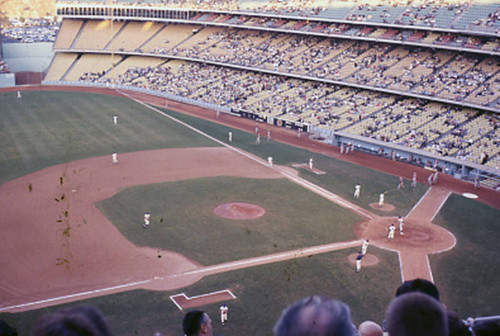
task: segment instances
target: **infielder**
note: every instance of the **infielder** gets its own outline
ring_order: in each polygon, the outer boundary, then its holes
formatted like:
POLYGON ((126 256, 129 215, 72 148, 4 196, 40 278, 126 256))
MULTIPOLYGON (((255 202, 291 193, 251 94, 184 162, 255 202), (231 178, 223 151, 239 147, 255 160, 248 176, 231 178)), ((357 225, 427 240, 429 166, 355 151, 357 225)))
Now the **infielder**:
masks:
POLYGON ((378 206, 381 207, 383 206, 385 197, 384 193, 382 193, 379 195, 379 199, 378 206))
POLYGON ((309 161, 309 169, 312 170, 313 168, 313 158, 310 158, 309 161))
POLYGON ((361 250, 361 254, 364 255, 366 254, 369 243, 369 239, 364 240, 363 238, 362 243, 361 250))
POLYGON ((273 167, 273 158, 270 156, 267 158, 269 166, 272 167, 273 167))
POLYGON ((403 235, 404 223, 404 219, 400 216, 398 217, 399 231, 400 235, 403 235))
POLYGON ((358 183, 355 185, 354 198, 359 198, 360 195, 360 191, 361 187, 360 183, 358 183))
POLYGON ((228 308, 226 304, 224 304, 220 306, 220 316, 222 325, 224 325, 226 321, 227 323, 228 317, 228 308))
POLYGON ((388 239, 390 240, 394 239, 394 235, 396 228, 394 224, 390 224, 392 225, 388 228, 388 239))
POLYGON ((113 165, 117 165, 118 163, 117 157, 117 153, 115 152, 113 153, 112 154, 112 161, 113 165))
POLYGON ((148 212, 147 211, 144 215, 144 221, 143 228, 147 228, 149 226, 150 222, 150 213, 148 212))
POLYGON ((361 268, 361 261, 363 256, 361 252, 358 252, 358 254, 356 258, 356 273, 360 273, 359 272, 361 268))

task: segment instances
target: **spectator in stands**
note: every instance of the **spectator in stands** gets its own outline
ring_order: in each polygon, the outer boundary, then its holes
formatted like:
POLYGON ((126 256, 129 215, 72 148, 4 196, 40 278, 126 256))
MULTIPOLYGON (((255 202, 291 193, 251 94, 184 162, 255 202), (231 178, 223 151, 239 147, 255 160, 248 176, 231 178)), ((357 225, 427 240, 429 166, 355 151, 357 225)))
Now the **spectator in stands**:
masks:
POLYGON ((93 307, 87 306, 79 306, 77 307, 68 308, 44 315, 36 321, 35 325, 32 332, 32 336, 110 336, 111 334, 107 323, 101 313, 93 307))
POLYGON ((483 320, 475 321, 472 324, 472 328, 476 336, 495 336, 500 335, 500 320, 483 320))
POLYGON ((183 329, 185 336, 200 336, 204 335, 211 336, 213 335, 212 322, 208 314, 204 312, 199 310, 195 310, 187 313, 186 314, 183 320, 183 329))
POLYGON ((362 323, 361 323, 358 328, 358 335, 361 336, 381 336, 383 335, 383 331, 381 327, 376 323, 372 321, 366 321, 362 323))
POLYGON ((441 304, 435 299, 425 294, 417 292, 413 292, 398 296, 389 304, 386 313, 387 330, 390 336, 439 336, 448 335, 448 326, 447 315, 441 304))
POLYGON ((432 297, 438 301, 440 300, 439 296, 439 292, 436 286, 431 282, 427 280, 418 278, 417 279, 406 281, 397 289, 396 293, 396 297, 400 296, 400 295, 412 292, 420 292, 428 295, 432 297))
POLYGON ((311 296, 298 301, 284 309, 281 316, 276 323, 273 330, 275 336, 307 336, 311 335, 320 336, 355 336, 357 332, 350 319, 350 311, 347 305, 339 301, 320 296, 311 296))

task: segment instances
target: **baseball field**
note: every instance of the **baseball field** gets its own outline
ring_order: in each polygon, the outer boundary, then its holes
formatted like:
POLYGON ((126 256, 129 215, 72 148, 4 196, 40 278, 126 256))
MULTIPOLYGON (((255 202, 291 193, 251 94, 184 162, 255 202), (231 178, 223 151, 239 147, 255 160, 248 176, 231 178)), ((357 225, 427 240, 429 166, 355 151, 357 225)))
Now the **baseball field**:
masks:
MULTIPOLYGON (((297 138, 292 131, 258 123, 262 143, 256 145, 255 122, 225 115, 216 118, 215 112, 171 102, 168 109, 142 103, 123 92, 110 92, 114 95, 79 92, 26 90, 20 100, 14 92, 0 92, 0 231, 0 318, 19 330, 19 335, 27 335, 38 315, 76 304, 92 304, 104 313, 115 335, 182 335, 181 322, 186 309, 205 309, 214 321, 214 335, 271 335, 272 326, 285 306, 305 296, 317 294, 339 299, 348 304, 355 324, 370 319, 381 323, 385 310, 401 281, 419 276, 436 282, 444 303, 462 318, 500 314, 498 279, 500 274, 499 194, 478 190, 479 200, 465 199, 457 189, 473 192, 472 187, 445 175, 431 188, 424 184, 428 173, 423 169, 359 153, 340 155, 334 148, 297 138), (405 233, 387 241, 387 227, 400 216, 405 217, 405 233), (371 241, 360 272, 356 274, 353 261, 365 237, 371 241), (229 306, 229 322, 223 326, 218 321, 218 308, 223 302, 229 306), (411 187, 409 178, 414 170, 420 175, 417 187, 411 187), (360 199, 352 198, 356 182, 362 185, 360 199), (144 229, 143 214, 151 212, 151 223, 144 229), (384 206, 377 205, 380 193, 386 193, 384 206), (405 188, 398 190, 399 176, 405 177, 405 188), (117 153, 118 163, 113 165, 110 154, 117 153), (274 165, 269 167, 267 157, 272 156, 274 165), (311 157, 315 168, 306 166, 311 157)), ((165 106, 160 98, 139 97, 143 101, 165 106)))

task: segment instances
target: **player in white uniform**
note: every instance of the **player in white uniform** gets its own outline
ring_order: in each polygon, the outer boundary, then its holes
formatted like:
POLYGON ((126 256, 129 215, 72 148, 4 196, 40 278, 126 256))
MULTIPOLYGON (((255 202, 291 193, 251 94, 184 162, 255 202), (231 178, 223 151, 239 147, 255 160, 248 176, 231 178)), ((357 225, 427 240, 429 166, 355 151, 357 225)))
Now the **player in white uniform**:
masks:
POLYGON ((117 125, 118 121, 118 116, 116 115, 113 116, 113 121, 114 125, 117 125))
POLYGON ((224 325, 226 321, 227 323, 228 317, 228 308, 226 304, 224 304, 220 306, 220 316, 222 325, 224 325))
POLYGON ((232 142, 232 131, 229 131, 228 134, 228 141, 231 142, 232 142))
POLYGON ((436 171, 433 176, 432 178, 432 182, 433 184, 437 184, 438 176, 438 171, 436 171))
POLYGON ((22 97, 21 91, 17 91, 17 99, 21 99, 22 97))
POLYGON ((267 158, 269 166, 272 167, 273 167, 273 158, 270 156, 267 158))
POLYGON ((399 190, 404 188, 404 181, 402 177, 399 177, 399 183, 397 187, 398 191, 399 190))
POLYGON ((118 163, 117 157, 117 153, 115 152, 113 153, 112 154, 112 163, 115 165, 119 164, 118 163))
POLYGON ((361 251, 362 255, 365 255, 366 254, 369 243, 369 239, 364 240, 363 238, 362 242, 361 251))
POLYGON ((396 228, 394 224, 390 224, 392 225, 388 228, 388 239, 390 240, 394 239, 394 235, 396 228))
POLYGON ((358 183, 355 185, 354 198, 359 198, 360 196, 360 191, 361 187, 360 183, 358 183))
POLYGON ((254 143, 259 144, 261 143, 260 133, 257 134, 256 142, 254 143))
POLYGON ((310 158, 309 161, 309 169, 312 170, 313 168, 313 158, 310 158))
POLYGON ((382 193, 379 195, 379 199, 378 206, 381 207, 383 206, 385 197, 384 193, 382 193))
POLYGON ((143 228, 147 228, 149 226, 150 222, 150 213, 148 212, 147 211, 144 215, 144 221, 143 228))
POLYGON ((400 215, 398 218, 399 229, 400 235, 401 235, 405 234, 403 233, 404 225, 404 220, 400 215))
POLYGON ((360 271, 361 267, 361 262, 363 255, 361 252, 358 252, 358 254, 356 258, 356 272, 358 273, 360 271))
POLYGON ((417 183, 417 173, 415 172, 413 172, 412 178, 411 187, 416 187, 417 183))

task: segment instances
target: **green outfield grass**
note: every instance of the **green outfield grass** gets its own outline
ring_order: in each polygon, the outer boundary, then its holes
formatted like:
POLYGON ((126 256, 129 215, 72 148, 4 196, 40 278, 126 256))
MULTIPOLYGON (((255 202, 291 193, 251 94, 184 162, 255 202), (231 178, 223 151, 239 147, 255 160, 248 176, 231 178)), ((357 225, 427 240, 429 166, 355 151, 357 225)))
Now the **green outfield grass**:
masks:
POLYGON ((23 99, 16 99, 15 91, 0 93, 0 141, 2 145, 0 151, 0 184, 15 178, 49 166, 95 156, 110 155, 114 152, 128 152, 160 148, 218 146, 217 144, 156 113, 141 105, 127 99, 104 95, 69 92, 23 91, 23 99), (119 117, 118 124, 115 128, 112 118, 115 114, 119 117))
POLYGON ((457 247, 448 252, 430 256, 431 265, 434 271, 434 277, 442 292, 442 300, 450 309, 455 311, 462 317, 500 315, 500 290, 498 285, 500 277, 500 219, 500 212, 496 209, 482 203, 456 195, 452 195, 445 204, 435 219, 435 223, 442 226, 454 234, 457 240, 457 247))
MULTIPOLYGON (((126 237, 136 244, 174 249, 204 264, 210 264, 334 241, 350 240, 355 237, 349 229, 360 218, 285 179, 263 180, 216 177, 126 188, 112 198, 100 202, 98 206, 126 237), (258 219, 236 223, 213 216, 211 212, 214 206, 227 201, 245 201, 260 205, 270 212, 258 219), (146 233, 140 226, 145 210, 153 213, 153 221, 146 233), (204 237, 196 237, 191 232, 202 229, 204 237), (192 210, 190 202, 199 209, 192 210)), ((370 247, 369 252, 379 257, 380 263, 357 274, 347 260, 348 255, 357 251, 351 249, 211 276, 189 287, 170 292, 132 291, 83 301, 101 309, 108 318, 115 335, 152 335, 156 330, 168 335, 179 335, 182 314, 169 299, 170 295, 183 292, 191 296, 230 288, 238 298, 230 303, 230 323, 223 329, 215 322, 215 335, 270 335, 273 323, 286 305, 307 295, 321 294, 340 299, 350 305, 355 323, 370 319, 380 322, 384 311, 401 280, 397 254, 370 247)), ((0 183, 55 164, 93 156, 158 148, 213 146, 217 144, 141 105, 122 98, 91 94, 60 92, 24 92, 22 101, 15 99, 15 93, 0 93, 0 183), (115 128, 111 121, 114 114, 119 115, 119 125, 115 128)), ((444 302, 464 316, 498 314, 500 310, 494 298, 500 296, 498 286, 494 286, 499 274, 497 259, 500 252, 495 244, 498 240, 498 211, 476 202, 463 202, 462 197, 451 197, 435 220, 457 235, 459 244, 455 250, 429 258, 444 302), (482 214, 472 221, 470 214, 482 214), (482 233, 470 231, 479 226, 482 233)), ((233 129, 233 145, 263 158, 272 155, 276 164, 304 163, 313 156, 316 166, 327 174, 317 175, 300 169, 301 176, 371 211, 369 203, 377 201, 380 192, 387 191, 386 201, 396 206, 396 211, 384 215, 407 214, 427 189, 424 185, 397 191, 398 178, 263 138, 261 145, 255 145, 255 135, 233 129), (362 183, 361 199, 353 201, 352 195, 356 182, 362 183)), ((169 111, 170 115, 180 119, 222 141, 226 141, 229 127, 169 111)), ((16 314, 2 313, 0 317, 19 329, 21 335, 27 335, 35 318, 41 314, 62 307, 54 307, 16 314)), ((219 304, 202 307, 217 321, 219 304)))

